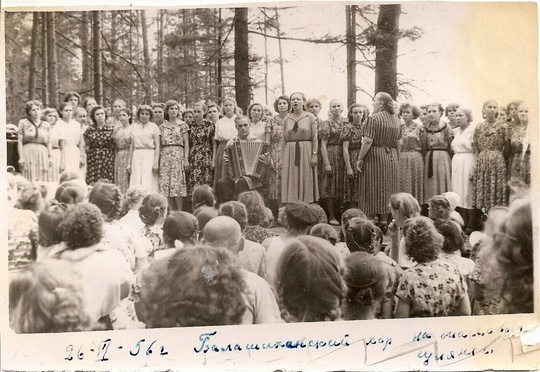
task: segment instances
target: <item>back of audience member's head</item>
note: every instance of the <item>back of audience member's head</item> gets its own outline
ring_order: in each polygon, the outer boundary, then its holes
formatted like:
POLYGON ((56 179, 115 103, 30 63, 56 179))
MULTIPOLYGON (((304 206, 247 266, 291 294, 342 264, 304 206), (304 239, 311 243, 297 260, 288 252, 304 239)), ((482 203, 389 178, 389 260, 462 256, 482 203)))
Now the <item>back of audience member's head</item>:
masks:
POLYGON ((193 189, 192 196, 192 200, 193 210, 194 210, 202 206, 206 206, 213 207, 215 203, 214 190, 208 185, 198 185, 193 189))
POLYGON ((239 324, 246 309, 244 298, 245 284, 239 268, 232 264, 228 254, 225 250, 200 245, 192 249, 179 249, 170 257, 165 260, 157 260, 144 272, 141 289, 141 304, 140 319, 150 328, 231 325, 239 324))
POLYGON ((329 241, 332 245, 336 245, 338 241, 338 235, 335 229, 331 225, 324 223, 320 223, 313 226, 310 231, 309 235, 321 238, 329 241))
POLYGON ((444 237, 438 232, 430 218, 419 216, 406 220, 404 227, 405 249, 406 254, 418 263, 425 263, 433 261, 437 259, 444 242, 444 237))
POLYGON ((502 299, 501 305, 499 309, 499 313, 511 313, 534 312, 534 280, 532 218, 532 211, 531 202, 529 198, 515 200, 511 205, 508 216, 499 234, 496 236, 494 244, 497 251, 497 260, 502 268, 505 279, 501 295, 502 299))
POLYGON ((248 224, 254 226, 266 226, 268 223, 268 219, 266 215, 266 208, 262 196, 256 191, 249 191, 239 194, 238 201, 244 204, 247 210, 248 224))
POLYGON ((361 251, 373 254, 374 252, 374 248, 373 244, 375 237, 375 226, 371 221, 359 217, 355 217, 348 221, 345 236, 346 243, 351 253, 361 251))
POLYGON ((242 232, 246 228, 248 221, 248 214, 246 208, 244 204, 238 201, 230 201, 221 205, 218 212, 218 216, 227 216, 233 218, 239 224, 242 232))
POLYGON ((387 287, 388 277, 381 261, 375 257, 364 254, 360 252, 354 252, 346 258, 346 267, 344 277, 344 281, 347 287, 344 305, 344 317, 348 320, 360 320, 365 319, 363 316, 365 310, 371 307, 375 307, 383 299, 387 287))
POLYGON ((106 221, 112 221, 118 219, 122 210, 123 198, 119 188, 115 184, 104 182, 97 182, 92 188, 88 196, 89 202, 97 206, 104 216, 106 221))
POLYGON ((176 241, 180 242, 184 245, 194 245, 197 241, 198 223, 196 217, 186 212, 180 211, 173 211, 166 218, 163 225, 163 241, 166 246, 170 248, 178 247, 180 245, 176 241))
POLYGON ((196 209, 193 214, 197 218, 198 224, 198 230, 199 240, 203 239, 203 232, 206 225, 210 220, 218 216, 218 210, 213 207, 203 206, 196 209))
POLYGON ((324 210, 320 205, 316 203, 314 203, 310 204, 310 206, 317 215, 318 217, 318 222, 316 223, 328 223, 328 219, 324 210))
POLYGON ((125 199, 130 210, 131 209, 138 209, 143 200, 148 194, 147 188, 142 185, 135 185, 128 188, 125 194, 125 199))
POLYGON ((66 213, 67 205, 53 201, 49 203, 38 217, 39 245, 43 247, 49 247, 58 244, 62 241, 62 235, 59 226, 63 220, 66 213))
POLYGON ((90 330, 90 323, 89 318, 84 311, 82 279, 80 275, 73 265, 66 261, 49 259, 33 263, 24 267, 11 279, 9 289, 9 316, 11 328, 17 333, 45 333, 68 332, 90 330))
POLYGON ((458 193, 452 192, 446 192, 441 195, 448 200, 450 209, 452 211, 454 211, 456 207, 460 205, 461 203, 461 198, 458 193))
POLYGON ((358 217, 366 219, 367 217, 364 212, 357 208, 350 208, 343 212, 341 219, 340 241, 344 242, 345 240, 345 232, 348 221, 355 217, 358 217))
POLYGON ((289 240, 277 264, 276 287, 277 300, 281 310, 282 316, 287 322, 306 322, 339 320, 341 316, 341 305, 344 295, 344 284, 340 273, 341 267, 340 261, 334 248, 329 242, 317 237, 307 236, 298 236, 300 237, 289 240))
POLYGON ((461 230, 456 223, 450 220, 438 220, 434 222, 436 228, 443 237, 444 238, 444 242, 442 247, 442 251, 448 253, 452 253, 457 250, 464 250, 464 241, 461 230))
POLYGON ((420 215, 421 208, 418 202, 411 194, 407 193, 398 193, 390 195, 390 208, 398 212, 402 217, 406 219, 418 216, 420 215))
POLYGON ((98 244, 101 240, 102 234, 103 219, 101 211, 94 204, 88 203, 80 203, 71 207, 66 213, 63 220, 58 227, 62 235, 62 241, 64 241, 68 248, 73 249, 88 247, 98 244))
POLYGON ((37 214, 40 213, 44 206, 44 201, 42 196, 41 191, 39 186, 33 183, 28 183, 23 186, 19 193, 17 201, 16 208, 25 210, 29 210, 37 214))
POLYGON ((226 177, 219 179, 216 183, 215 188, 215 192, 216 202, 218 206, 226 202, 230 201, 235 200, 235 181, 231 178, 226 177))
POLYGON ((437 195, 429 198, 429 217, 433 219, 433 220, 444 219, 444 220, 449 219, 450 215, 450 204, 447 198, 441 195, 437 195))
POLYGON ((221 215, 208 221, 203 231, 204 238, 203 240, 205 244, 215 247, 229 250, 234 255, 238 254, 243 247, 243 241, 241 228, 237 221, 230 217, 223 215, 221 215))
POLYGON ((86 191, 79 186, 65 183, 59 186, 56 191, 54 199, 60 203, 71 205, 76 204, 83 202, 86 196, 86 191))
POLYGON ((139 216, 141 220, 145 225, 150 226, 154 225, 157 223, 162 222, 166 215, 167 211, 168 203, 167 198, 159 193, 151 193, 145 196, 139 209, 139 216))
POLYGON ((304 231, 307 235, 307 230, 313 225, 320 222, 320 218, 316 210, 313 206, 303 202, 291 202, 286 205, 285 210, 288 230, 304 231))
POLYGON ((68 181, 80 178, 79 177, 79 176, 76 172, 72 171, 65 171, 61 173, 59 179, 59 184, 61 184, 67 181, 68 181))

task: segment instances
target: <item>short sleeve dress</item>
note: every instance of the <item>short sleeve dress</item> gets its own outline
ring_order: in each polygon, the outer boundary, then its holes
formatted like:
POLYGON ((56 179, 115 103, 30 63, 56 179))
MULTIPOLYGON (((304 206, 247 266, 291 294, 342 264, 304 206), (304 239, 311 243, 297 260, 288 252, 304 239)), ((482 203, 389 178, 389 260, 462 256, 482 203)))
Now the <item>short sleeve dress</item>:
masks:
POLYGON ((473 146, 474 125, 471 124, 464 130, 458 127, 454 129, 454 139, 451 145, 454 155, 452 159, 452 190, 460 196, 461 200, 460 208, 472 209, 474 205, 473 182, 471 178, 476 164, 476 155, 473 146))
POLYGON ((474 189, 474 200, 476 209, 480 209, 484 208, 488 209, 498 205, 506 205, 507 200, 506 191, 507 173, 505 160, 502 153, 505 141, 505 128, 504 124, 499 122, 489 123, 486 121, 476 126, 473 136, 473 140, 477 145, 479 152, 476 163, 474 189))
POLYGON ((508 162, 508 179, 516 178, 524 182, 529 186, 531 181, 530 168, 530 145, 525 145, 528 146, 524 149, 524 138, 527 132, 527 127, 523 127, 518 125, 509 125, 507 132, 507 139, 510 144, 510 154, 508 162))
POLYGON ((424 198, 424 160, 422 156, 422 141, 425 134, 425 129, 423 125, 414 122, 409 128, 404 124, 401 125, 402 139, 402 144, 400 156, 400 186, 401 192, 410 193, 422 206, 424 198))
POLYGON ((396 296, 401 300, 410 305, 410 313, 409 317, 435 317, 455 315, 461 301, 467 294, 467 285, 465 279, 454 265, 439 260, 435 260, 427 263, 423 263, 404 271, 399 281, 396 296))
POLYGON ((214 178, 214 169, 212 168, 213 144, 213 140, 215 133, 215 126, 213 122, 209 120, 204 120, 199 124, 195 121, 190 128, 190 140, 191 144, 190 151, 190 176, 188 181, 190 186, 189 189, 193 190, 196 185, 212 185, 214 178))
POLYGON ((312 145, 312 139, 313 131, 317 131, 315 116, 305 111, 298 119, 294 119, 289 113, 285 118, 283 122, 283 131, 284 141, 282 169, 282 202, 287 203, 294 201, 303 201, 308 203, 312 203, 317 201, 319 197, 318 183, 317 178, 317 167, 311 167, 311 159, 313 150, 312 145))
POLYGON ((22 174, 29 182, 48 182, 49 160, 48 155, 48 150, 47 146, 50 139, 50 123, 43 121, 35 124, 28 119, 22 119, 19 123, 18 127, 19 135, 22 135, 23 151, 22 157, 24 160, 22 174))
POLYGON ((441 122, 434 126, 430 124, 426 129, 425 143, 424 146, 427 151, 424 157, 424 203, 427 203, 430 198, 436 195, 440 195, 444 193, 452 190, 452 181, 451 160, 449 152, 453 134, 449 124, 441 122))
POLYGON ((343 189, 346 176, 343 158, 343 144, 346 124, 346 120, 341 117, 337 119, 330 118, 324 123, 322 131, 321 139, 327 139, 327 151, 329 164, 332 168, 332 174, 327 174, 323 168, 319 169, 321 182, 320 187, 321 198, 334 198, 342 200, 343 196, 343 189))
POLYGON ((189 128, 185 122, 181 121, 174 123, 166 121, 159 128, 161 135, 161 143, 159 165, 159 192, 166 197, 183 197, 187 196, 187 190, 185 173, 184 168, 184 142, 183 135, 188 132, 189 128))
POLYGON ((359 173, 356 164, 361 147, 362 141, 363 124, 357 126, 352 123, 347 123, 344 128, 343 142, 348 141, 348 147, 349 157, 353 173, 353 178, 344 177, 344 194, 343 199, 345 203, 357 202, 359 193, 359 173))
POLYGON ((265 130, 266 132, 270 133, 270 165, 267 170, 268 174, 268 196, 270 200, 281 200, 281 180, 282 158, 282 154, 283 126, 283 120, 278 114, 268 121, 265 130))
POLYGON ((398 142, 401 137, 401 132, 399 119, 395 115, 382 111, 372 115, 368 118, 363 130, 363 136, 368 137, 373 139, 372 146, 365 156, 363 169, 359 176, 359 208, 367 215, 384 214, 388 213, 388 200, 391 195, 399 191, 399 161, 397 151, 398 142))
POLYGON ((144 124, 136 123, 132 124, 132 140, 134 151, 133 150, 130 179, 130 187, 136 185, 143 185, 150 192, 158 192, 159 188, 158 183, 158 174, 153 170, 155 150, 156 150, 155 136, 160 134, 160 129, 154 122, 148 122, 144 124))
POLYGON ((101 179, 105 179, 110 182, 114 182, 114 172, 115 156, 114 152, 115 146, 113 134, 113 128, 106 124, 100 129, 94 125, 87 128, 83 135, 85 143, 86 155, 87 160, 86 183, 92 185, 101 179))

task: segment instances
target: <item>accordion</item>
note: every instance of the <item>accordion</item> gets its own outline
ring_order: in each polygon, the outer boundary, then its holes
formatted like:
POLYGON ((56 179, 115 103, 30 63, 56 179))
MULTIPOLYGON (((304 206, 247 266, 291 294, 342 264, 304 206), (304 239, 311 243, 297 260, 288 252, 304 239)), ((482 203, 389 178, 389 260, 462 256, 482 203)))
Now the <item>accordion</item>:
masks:
POLYGON ((232 176, 236 179, 243 176, 251 176, 259 178, 261 177, 265 164, 259 158, 260 155, 269 152, 270 143, 252 140, 244 140, 234 139, 233 144, 228 149, 228 153, 232 171, 232 176))

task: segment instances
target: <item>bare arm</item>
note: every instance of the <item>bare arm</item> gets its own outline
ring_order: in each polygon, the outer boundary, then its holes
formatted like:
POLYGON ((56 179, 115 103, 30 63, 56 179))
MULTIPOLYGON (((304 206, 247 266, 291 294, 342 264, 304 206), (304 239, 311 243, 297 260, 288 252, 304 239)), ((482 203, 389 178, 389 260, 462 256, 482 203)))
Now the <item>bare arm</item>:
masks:
POLYGON ((343 151, 343 156, 347 174, 348 176, 352 176, 353 175, 353 171, 350 160, 349 147, 349 141, 344 141, 342 145, 343 151))
POLYGON ((190 152, 189 143, 189 136, 188 132, 184 132, 182 136, 183 136, 184 148, 184 160, 183 158, 184 164, 184 170, 189 170, 190 166, 189 159, 189 150, 190 152))
POLYGON ((395 314, 395 318, 408 318, 410 314, 410 304, 406 302, 405 302, 401 299, 399 299, 396 310, 395 314))
POLYGON ((311 166, 314 167, 317 165, 318 161, 317 155, 318 149, 318 144, 317 125, 317 121, 315 118, 311 124, 312 144, 311 166))
POLYGON ((20 124, 19 126, 18 142, 17 146, 19 157, 19 163, 21 167, 24 165, 24 161, 23 144, 23 140, 22 127, 20 124))
POLYGON ((131 172, 132 162, 133 155, 134 149, 134 143, 132 139, 130 146, 128 156, 128 163, 126 169, 129 172, 131 172))
POLYGON ((362 138, 362 144, 359 155, 357 161, 357 167, 360 172, 363 169, 364 159, 371 147, 373 143, 373 138, 372 138, 364 136, 362 138))
POLYGON ((332 171, 331 165, 329 163, 327 147, 328 138, 324 137, 321 141, 321 153, 323 161, 324 171, 328 173, 332 171))

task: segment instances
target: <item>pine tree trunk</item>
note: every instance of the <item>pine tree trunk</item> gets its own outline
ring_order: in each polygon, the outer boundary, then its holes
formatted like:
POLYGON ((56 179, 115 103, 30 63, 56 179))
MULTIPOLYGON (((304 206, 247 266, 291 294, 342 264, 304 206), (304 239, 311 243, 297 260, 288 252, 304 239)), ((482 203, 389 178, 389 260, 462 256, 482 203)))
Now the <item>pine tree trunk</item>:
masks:
POLYGON ((347 55, 347 106, 349 106, 356 101, 356 27, 356 6, 350 5, 346 7, 347 22, 346 27, 347 55))
POLYGON ((37 47, 39 28, 39 13, 35 12, 33 14, 32 33, 31 40, 30 65, 29 77, 28 86, 28 100, 32 100, 35 99, 36 91, 36 63, 37 47))
POLYGON ((91 54, 89 50, 90 41, 89 30, 89 12, 84 11, 82 14, 80 28, 81 47, 82 59, 82 83, 86 90, 90 86, 91 82, 91 67, 92 63, 91 58, 91 54))
POLYGON ((56 44, 55 25, 55 16, 54 12, 48 12, 46 16, 47 32, 47 49, 48 71, 49 100, 48 104, 52 107, 58 107, 58 88, 57 65, 57 60, 55 44, 56 44))
POLYGON ((44 105, 47 106, 49 105, 49 95, 48 72, 48 61, 47 38, 47 13, 43 12, 41 15, 42 30, 41 35, 42 48, 42 53, 41 57, 42 61, 42 79, 41 84, 42 82, 42 100, 44 105))
POLYGON ((218 11, 218 22, 217 29, 218 27, 217 46, 218 50, 217 59, 216 73, 217 77, 216 82, 217 80, 217 96, 220 101, 223 97, 223 91, 222 68, 222 50, 221 46, 222 42, 222 13, 221 8, 218 11))
POLYGON ((277 31, 278 42, 279 52, 280 76, 281 74, 281 94, 284 95, 285 93, 284 67, 284 65, 282 47, 281 33, 279 19, 279 15, 277 7, 274 8, 275 11, 275 15, 277 31))
MULTIPOLYGON (((111 60, 110 64, 113 69, 117 69, 117 59, 116 54, 118 53, 117 40, 117 19, 118 11, 111 11, 111 38, 109 43, 111 52, 111 60)), ((112 104, 117 98, 117 94, 116 89, 111 88, 109 96, 112 104)), ((114 75, 110 73, 110 80, 115 87, 119 87, 119 83, 114 75)))
POLYGON ((158 11, 157 21, 158 25, 157 30, 157 69, 158 99, 160 103, 164 101, 163 76, 164 72, 163 70, 164 48, 164 16, 166 10, 162 9, 158 11))
POLYGON ((236 8, 234 20, 235 34, 234 63, 235 61, 235 86, 236 100, 239 107, 246 113, 248 107, 250 102, 250 88, 249 65, 249 61, 248 56, 249 52, 248 35, 248 26, 247 22, 248 18, 248 8, 236 8))
POLYGON ((375 93, 381 92, 385 92, 391 95, 395 99, 398 93, 397 80, 397 61, 399 33, 399 19, 401 12, 401 5, 397 4, 391 5, 381 5, 380 8, 377 22, 376 53, 376 58, 375 93))
POLYGON ((148 28, 146 22, 146 15, 145 10, 140 10, 140 16, 142 28, 143 47, 143 51, 144 65, 145 66, 144 73, 144 83, 143 83, 146 88, 145 90, 144 103, 151 104, 152 98, 151 94, 152 90, 152 86, 151 69, 151 63, 149 50, 148 33, 148 28))
POLYGON ((92 11, 92 20, 93 42, 93 70, 94 93, 94 97, 97 103, 101 105, 103 102, 102 75, 101 52, 101 22, 100 15, 99 11, 92 11))

